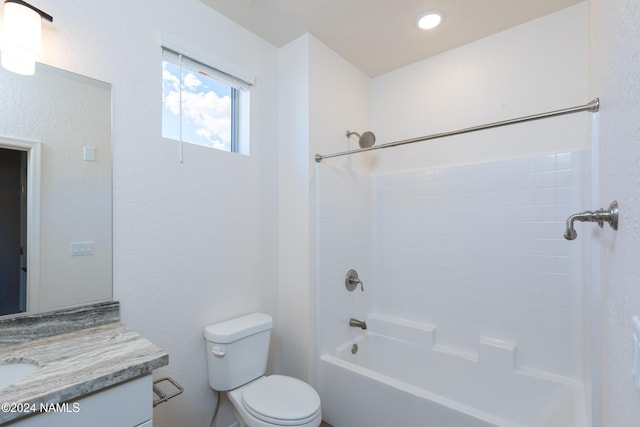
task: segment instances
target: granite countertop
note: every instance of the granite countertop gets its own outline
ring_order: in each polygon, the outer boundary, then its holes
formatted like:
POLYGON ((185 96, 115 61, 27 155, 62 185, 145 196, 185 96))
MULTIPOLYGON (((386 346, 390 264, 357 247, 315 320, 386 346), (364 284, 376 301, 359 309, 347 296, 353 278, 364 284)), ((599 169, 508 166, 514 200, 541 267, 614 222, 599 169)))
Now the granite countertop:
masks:
MULTIPOLYGON (((0 364, 13 363, 31 363, 37 365, 39 369, 21 381, 0 389, 0 403, 59 403, 72 401, 114 385, 148 374, 153 370, 168 364, 168 354, 118 321, 107 324, 10 345, 0 348, 0 364)), ((7 413, 0 411, 0 424, 28 415, 14 412, 7 413)))

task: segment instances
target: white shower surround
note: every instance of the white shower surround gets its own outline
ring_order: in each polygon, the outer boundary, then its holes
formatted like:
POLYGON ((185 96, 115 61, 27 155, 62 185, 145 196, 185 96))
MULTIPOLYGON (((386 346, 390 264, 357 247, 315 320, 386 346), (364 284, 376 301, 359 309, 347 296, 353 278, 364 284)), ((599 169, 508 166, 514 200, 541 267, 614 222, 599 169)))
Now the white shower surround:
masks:
MULTIPOLYGON (((588 150, 575 151, 455 166, 430 168, 379 175, 369 175, 338 168, 325 163, 318 165, 318 316, 320 369, 319 373, 321 394, 334 393, 333 385, 323 379, 327 356, 336 356, 337 348, 360 335, 361 330, 347 326, 350 317, 365 319, 373 313, 433 325, 438 330, 433 344, 446 349, 448 354, 471 360, 479 357, 482 339, 512 343, 516 369, 532 369, 582 384, 589 384, 589 365, 584 350, 589 341, 585 334, 585 299, 588 288, 581 275, 584 252, 590 236, 587 226, 578 229, 579 241, 569 242, 563 239, 566 217, 588 202, 584 183, 588 181, 590 156, 588 150), (343 277, 350 268, 356 269, 364 283, 364 291, 347 292, 343 277)), ((442 369, 428 364, 426 360, 412 369, 442 369)), ((331 402, 324 402, 327 413, 332 413, 331 402)), ((590 398, 581 387, 583 402, 590 398)), ((451 371, 452 379, 459 373, 451 371)))
MULTIPOLYGON (((377 300, 376 311, 436 324, 442 342, 465 351, 476 352, 478 335, 486 335, 519 343, 521 363, 574 378, 582 378, 582 311, 583 291, 580 273, 582 240, 575 242, 564 241, 565 220, 569 215, 582 209, 582 155, 574 152, 424 170, 377 176, 375 180, 374 231, 376 235, 375 270, 377 300)), ((577 225, 580 238, 590 233, 577 225)))
MULTIPOLYGON (((456 358, 478 359, 485 342, 507 342, 514 346, 514 370, 534 370, 581 384, 575 396, 585 405, 574 405, 585 416, 575 418, 577 426, 591 417, 592 284, 589 265, 592 224, 577 224, 578 241, 564 241, 565 219, 573 213, 598 207, 592 205, 590 137, 593 114, 583 113, 329 160, 316 165, 317 329, 317 384, 323 399, 323 414, 338 427, 372 424, 333 417, 338 413, 354 413, 361 401, 389 402, 396 393, 392 387, 377 388, 364 376, 352 377, 358 370, 328 369, 327 358, 338 357, 336 349, 362 335, 362 330, 348 327, 349 318, 367 319, 372 313, 433 325, 437 331, 435 345, 450 350, 444 366, 414 365, 411 370, 443 369, 452 381, 465 383, 459 372, 445 369, 456 364, 456 358), (354 389, 343 397, 352 411, 340 409, 333 397, 341 387, 337 379, 349 377, 377 395, 377 399, 358 399, 354 389), (344 290, 344 274, 355 267, 364 283, 365 292, 344 290), (336 382, 325 378, 335 374, 336 382)), ((588 103, 587 4, 578 5, 371 80, 372 128, 381 143, 437 133, 588 103)), ((423 400, 416 401, 404 395, 402 407, 431 405, 423 400)), ((542 414, 538 414, 516 425, 543 425, 542 414)), ((437 393, 435 384, 423 384, 421 394, 437 393)), ((486 392, 505 393, 494 381, 486 392)), ((387 360, 381 365, 395 363, 374 350, 372 356, 387 360)), ((317 147, 322 154, 344 150, 317 147)), ((464 387, 453 401, 464 402, 464 387)), ((317 129, 327 128, 328 116, 317 129)))
POLYGON ((565 219, 587 203, 584 194, 589 158, 586 150, 380 175, 365 175, 322 164, 318 166, 319 266, 319 301, 320 351, 325 354, 354 335, 346 325, 350 317, 365 317, 374 311, 433 324, 438 327, 440 342, 467 352, 475 352, 478 336, 484 335, 516 342, 519 347, 519 361, 529 366, 577 379, 583 378, 583 324, 585 289, 581 273, 583 250, 590 237, 589 225, 577 223, 578 241, 564 241, 565 219), (344 286, 344 276, 350 268, 355 268, 364 282, 364 291, 348 292, 344 286))
POLYGON ((437 344, 435 326, 382 315, 374 314, 367 318, 369 329, 336 349, 335 355, 325 354, 320 357, 320 374, 324 417, 337 426, 352 426, 428 425, 454 427, 584 427, 588 426, 583 385, 567 378, 514 366, 515 347, 511 343, 482 337, 477 357, 457 353, 450 348, 437 344), (371 402, 385 402, 373 406, 371 402))

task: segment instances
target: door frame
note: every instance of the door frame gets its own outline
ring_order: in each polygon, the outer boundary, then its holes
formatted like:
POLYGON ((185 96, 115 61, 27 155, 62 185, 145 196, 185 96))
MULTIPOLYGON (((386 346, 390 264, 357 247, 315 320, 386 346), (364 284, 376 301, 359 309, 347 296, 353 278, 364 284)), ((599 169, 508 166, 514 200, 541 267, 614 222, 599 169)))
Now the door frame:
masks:
POLYGON ((0 148, 27 151, 27 236, 26 240, 27 244, 27 275, 26 310, 31 311, 38 310, 40 306, 39 300, 40 288, 40 211, 41 165, 41 143, 38 141, 12 138, 0 136, 0 148))

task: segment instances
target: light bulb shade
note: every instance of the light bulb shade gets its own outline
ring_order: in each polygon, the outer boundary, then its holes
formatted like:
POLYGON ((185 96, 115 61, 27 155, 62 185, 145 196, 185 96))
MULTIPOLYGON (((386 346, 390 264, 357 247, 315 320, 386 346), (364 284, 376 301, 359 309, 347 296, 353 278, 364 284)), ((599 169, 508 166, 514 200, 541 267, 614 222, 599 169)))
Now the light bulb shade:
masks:
POLYGON ((35 63, 39 59, 41 51, 41 23, 42 17, 38 12, 30 8, 15 2, 7 2, 4 6, 4 15, 1 62, 2 67, 6 69, 20 74, 31 75, 35 74, 35 63))

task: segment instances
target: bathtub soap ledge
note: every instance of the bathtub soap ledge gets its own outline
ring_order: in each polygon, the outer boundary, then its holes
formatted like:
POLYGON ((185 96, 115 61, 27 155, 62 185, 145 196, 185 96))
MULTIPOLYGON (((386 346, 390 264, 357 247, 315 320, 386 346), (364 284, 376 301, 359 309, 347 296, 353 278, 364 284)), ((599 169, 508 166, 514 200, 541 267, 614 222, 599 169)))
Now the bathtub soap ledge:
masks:
POLYGON ((436 326, 431 324, 419 322, 378 313, 372 313, 367 318, 367 324, 370 332, 385 336, 391 337, 418 345, 430 348, 436 344, 436 326))
POLYGON ((486 365, 488 369, 494 369, 501 372, 510 371, 517 368, 517 364, 516 360, 517 354, 517 344, 512 342, 497 339, 489 337, 481 336, 479 345, 478 356, 479 363, 486 365))

